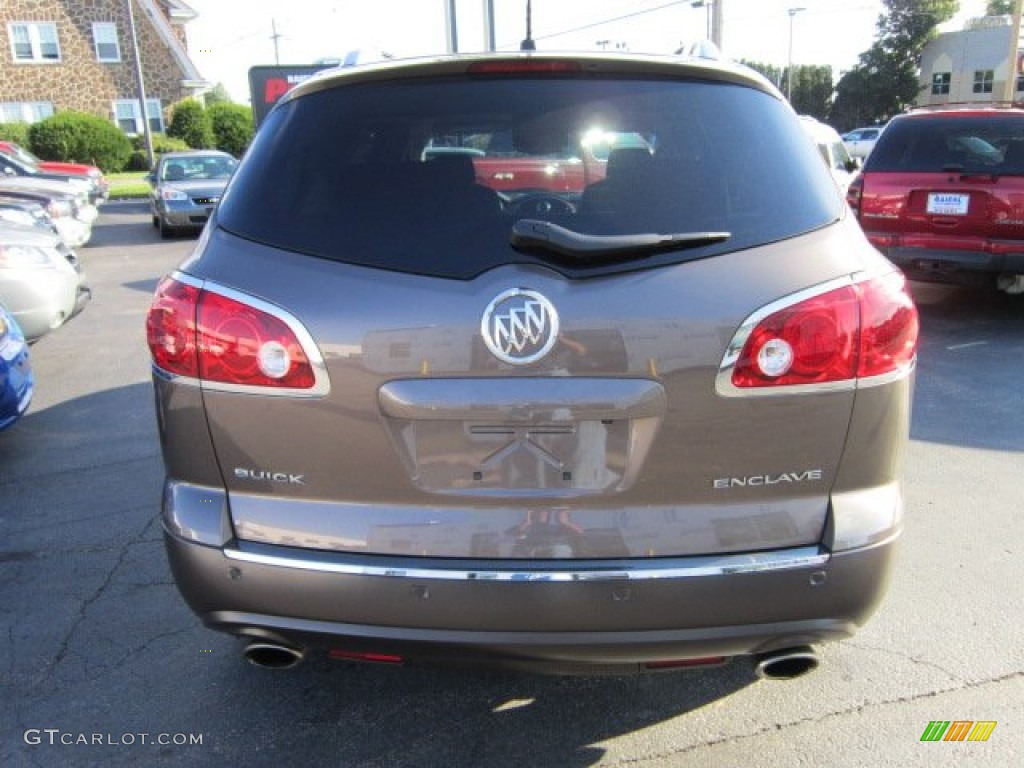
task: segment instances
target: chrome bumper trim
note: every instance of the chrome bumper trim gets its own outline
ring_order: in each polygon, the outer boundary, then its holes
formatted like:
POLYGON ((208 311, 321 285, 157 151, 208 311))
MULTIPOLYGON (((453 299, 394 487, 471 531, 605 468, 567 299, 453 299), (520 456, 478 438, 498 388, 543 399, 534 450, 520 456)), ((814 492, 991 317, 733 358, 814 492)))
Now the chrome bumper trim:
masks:
POLYGON ((480 570, 460 568, 387 566, 348 562, 337 559, 329 560, 291 556, 272 555, 236 549, 223 549, 224 555, 230 560, 277 567, 346 575, 431 580, 509 582, 568 582, 618 580, 639 581, 661 579, 675 579, 756 573, 824 566, 831 556, 816 546, 812 546, 764 553, 678 558, 671 567, 664 564, 621 563, 605 568, 596 567, 568 569, 564 566, 548 568, 540 566, 529 570, 495 569, 480 570))

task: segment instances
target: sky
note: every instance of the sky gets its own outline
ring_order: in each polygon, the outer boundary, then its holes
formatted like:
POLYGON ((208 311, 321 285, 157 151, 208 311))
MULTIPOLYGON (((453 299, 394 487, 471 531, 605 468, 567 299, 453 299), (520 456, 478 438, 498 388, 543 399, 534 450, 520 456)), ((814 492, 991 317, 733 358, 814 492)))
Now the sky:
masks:
MULTIPOLYGON (((235 102, 248 103, 248 68, 275 63, 274 28, 278 32, 277 53, 281 64, 308 64, 319 58, 342 58, 351 51, 386 52, 399 57, 431 55, 446 52, 445 11, 448 0, 185 0, 200 16, 188 24, 189 50, 204 79, 224 83, 235 102)), ((874 40, 876 21, 885 8, 880 0, 719 0, 724 10, 723 47, 726 56, 786 67, 790 41, 790 8, 799 7, 792 24, 793 63, 797 65, 831 65, 836 80, 874 40)), ((706 8, 693 8, 689 0, 532 0, 533 35, 539 50, 591 50, 625 48, 634 52, 669 53, 707 36, 706 8)), ((516 50, 525 34, 526 0, 494 0, 497 49, 516 50)), ((484 50, 483 0, 457 0, 457 26, 460 52, 484 50)), ((959 29, 967 18, 983 14, 985 0, 961 0, 961 14, 945 28, 959 29)))

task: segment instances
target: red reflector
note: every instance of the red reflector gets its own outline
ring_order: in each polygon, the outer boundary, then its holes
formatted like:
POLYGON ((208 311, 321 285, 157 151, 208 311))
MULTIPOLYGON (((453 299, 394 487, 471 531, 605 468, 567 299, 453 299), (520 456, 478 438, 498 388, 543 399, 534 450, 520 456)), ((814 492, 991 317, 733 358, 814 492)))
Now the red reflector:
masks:
POLYGON ((515 59, 511 60, 485 61, 472 63, 466 70, 471 74, 553 74, 579 72, 583 70, 579 62, 555 60, 515 59))
POLYGON ((368 652, 361 652, 349 651, 338 649, 331 649, 329 652, 329 658, 343 660, 349 660, 378 663, 402 664, 404 661, 403 657, 397 655, 368 652))
POLYGON ((664 660, 645 663, 645 667, 649 669, 662 669, 681 668, 699 666, 710 666, 723 664, 727 658, 723 656, 690 659, 664 660))

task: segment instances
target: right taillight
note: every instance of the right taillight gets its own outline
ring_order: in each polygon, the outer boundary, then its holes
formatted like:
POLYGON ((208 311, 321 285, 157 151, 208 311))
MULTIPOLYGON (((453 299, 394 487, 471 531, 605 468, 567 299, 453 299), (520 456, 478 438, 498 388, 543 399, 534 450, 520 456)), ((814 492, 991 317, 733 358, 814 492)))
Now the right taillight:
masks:
POLYGON ((718 390, 723 394, 775 394, 794 387, 830 389, 852 387, 859 380, 901 373, 910 367, 915 358, 918 334, 918 315, 902 274, 895 272, 861 282, 849 283, 821 291, 799 294, 790 300, 783 300, 754 315, 743 324, 735 336, 720 370, 718 390))
POLYGON ((889 374, 903 369, 911 363, 916 355, 919 326, 918 313, 908 290, 905 278, 901 273, 892 273, 857 285, 860 296, 861 325, 859 358, 857 376, 863 378, 889 374))
POLYGON ((252 391, 256 389, 273 394, 323 394, 326 386, 326 376, 321 359, 309 335, 295 319, 261 301, 207 284, 201 287, 172 277, 161 281, 147 316, 147 339, 155 367, 165 373, 201 382, 204 387, 233 391, 252 391))

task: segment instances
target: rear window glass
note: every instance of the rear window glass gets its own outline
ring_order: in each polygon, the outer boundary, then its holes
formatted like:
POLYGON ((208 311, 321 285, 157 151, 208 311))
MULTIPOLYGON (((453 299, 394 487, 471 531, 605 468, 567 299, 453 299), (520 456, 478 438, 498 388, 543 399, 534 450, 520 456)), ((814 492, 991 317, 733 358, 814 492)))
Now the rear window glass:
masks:
POLYGON ((960 171, 1019 175, 1024 173, 1024 117, 1007 113, 1002 115, 980 116, 917 116, 893 121, 882 135, 864 167, 867 171, 890 172, 927 172, 960 171))
POLYGON ((267 119, 234 178, 218 212, 220 226, 242 237, 285 249, 356 264, 465 280, 504 263, 542 263, 568 274, 595 274, 677 262, 769 243, 824 226, 842 214, 842 200, 795 118, 775 98, 751 88, 699 81, 564 79, 458 79, 341 85, 281 104, 267 119), (523 219, 541 219, 586 236, 657 233, 729 232, 728 240, 649 255, 640 262, 554 258, 549 254, 519 252, 509 243, 513 225, 523 219))

